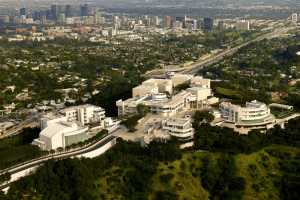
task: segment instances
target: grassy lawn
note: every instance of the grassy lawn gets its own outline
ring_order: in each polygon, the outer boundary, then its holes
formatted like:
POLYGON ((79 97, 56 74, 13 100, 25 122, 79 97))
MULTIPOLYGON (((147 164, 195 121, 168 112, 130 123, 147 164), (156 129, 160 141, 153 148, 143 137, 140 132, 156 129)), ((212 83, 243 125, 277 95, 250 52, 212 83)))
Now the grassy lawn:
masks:
POLYGON ((238 99, 242 99, 242 96, 238 91, 230 89, 219 87, 217 87, 216 90, 216 95, 217 95, 227 98, 238 99))
POLYGON ((293 114, 294 112, 295 111, 283 110, 272 108, 271 108, 271 113, 277 118, 284 118, 289 116, 293 114))

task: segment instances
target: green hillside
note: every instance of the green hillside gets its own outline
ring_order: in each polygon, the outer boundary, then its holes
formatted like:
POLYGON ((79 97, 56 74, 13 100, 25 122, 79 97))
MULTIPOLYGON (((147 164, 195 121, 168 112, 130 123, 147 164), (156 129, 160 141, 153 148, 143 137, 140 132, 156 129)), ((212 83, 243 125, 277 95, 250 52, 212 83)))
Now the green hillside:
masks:
POLYGON ((116 200, 120 199, 129 200, 200 200, 204 199, 221 200, 262 200, 266 199, 279 200, 298 200, 300 195, 299 189, 300 185, 300 137, 299 133, 300 127, 299 119, 289 121, 285 129, 275 128, 266 133, 252 132, 247 135, 239 135, 231 130, 201 124, 195 119, 194 127, 196 128, 195 147, 189 150, 179 150, 177 141, 172 141, 165 143, 154 141, 145 148, 141 147, 139 143, 127 142, 119 140, 117 145, 102 156, 92 159, 68 159, 55 162, 50 160, 33 175, 24 178, 13 184, 7 195, 0 194, 0 200, 29 200, 33 199, 52 200, 58 199, 63 200, 116 200))
MULTIPOLYGON (((300 154, 300 149, 298 148, 275 145, 251 154, 240 154, 232 156, 234 163, 235 172, 233 176, 243 178, 245 183, 241 191, 236 191, 232 194, 235 199, 251 200, 266 199, 278 200, 282 199, 281 182, 284 175, 288 173, 294 174, 298 171, 290 172, 285 169, 283 163, 288 162, 300 162, 299 158, 300 154)), ((180 160, 169 162, 160 162, 157 167, 156 171, 150 181, 151 184, 148 199, 186 199, 190 200, 197 199, 219 199, 203 187, 203 181, 201 177, 205 170, 203 166, 203 159, 208 158, 213 163, 212 165, 216 171, 218 171, 217 161, 227 156, 232 157, 222 153, 192 152, 185 152, 180 160)), ((127 169, 115 167, 106 171, 104 176, 100 177, 97 181, 97 189, 94 191, 101 193, 103 199, 123 199, 121 193, 120 188, 116 187, 120 184, 127 169)), ((212 174, 216 181, 219 182, 221 177, 217 177, 217 172, 212 174)))

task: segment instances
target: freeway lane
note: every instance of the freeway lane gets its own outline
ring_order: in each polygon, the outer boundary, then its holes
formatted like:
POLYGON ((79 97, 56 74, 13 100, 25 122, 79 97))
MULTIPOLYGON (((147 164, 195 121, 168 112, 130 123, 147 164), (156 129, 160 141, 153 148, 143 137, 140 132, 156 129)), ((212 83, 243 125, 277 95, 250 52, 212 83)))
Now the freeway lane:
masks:
POLYGON ((39 114, 34 114, 36 115, 32 115, 25 120, 19 124, 5 131, 4 132, 1 136, 0 134, 0 139, 2 139, 6 137, 13 136, 20 133, 23 129, 28 128, 32 128, 37 127, 39 126, 38 121, 38 119, 42 116, 39 114))
MULTIPOLYGON (((291 26, 293 27, 283 27, 277 28, 271 32, 258 36, 258 37, 232 48, 228 49, 225 50, 219 53, 214 54, 210 57, 204 60, 198 61, 197 61, 189 66, 181 68, 178 72, 180 73, 187 74, 195 74, 201 69, 204 67, 217 63, 223 59, 227 56, 230 56, 237 52, 241 48, 245 47, 254 42, 263 41, 261 40, 277 37, 288 32, 288 31, 298 28, 295 26, 291 26)), ((148 72, 146 72, 145 76, 148 77, 164 77, 166 72, 166 71, 162 69, 158 69, 156 70, 152 70, 148 72)))
POLYGON ((191 66, 187 67, 182 70, 182 73, 190 74, 194 74, 196 73, 202 68, 218 62, 225 58, 226 56, 230 56, 237 52, 240 49, 247 46, 252 43, 264 40, 265 39, 276 37, 277 37, 287 32, 296 28, 297 27, 289 27, 285 28, 277 29, 270 33, 267 33, 258 37, 254 39, 237 46, 217 54, 212 57, 200 62, 196 63, 191 66))

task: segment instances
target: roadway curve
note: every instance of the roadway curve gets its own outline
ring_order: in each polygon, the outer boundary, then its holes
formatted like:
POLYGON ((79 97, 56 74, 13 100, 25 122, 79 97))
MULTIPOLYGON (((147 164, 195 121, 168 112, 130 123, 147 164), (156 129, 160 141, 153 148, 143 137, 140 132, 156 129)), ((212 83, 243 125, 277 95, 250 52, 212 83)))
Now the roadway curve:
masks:
MULTIPOLYGON (((0 174, 8 173, 13 174, 17 173, 24 170, 34 167, 37 167, 46 162, 53 159, 53 160, 57 160, 64 159, 84 154, 95 150, 101 147, 110 142, 116 138, 113 133, 111 133, 100 140, 98 141, 78 149, 66 152, 65 152, 54 154, 49 155, 35 159, 24 162, 0 171, 0 174)), ((0 186, 0 190, 4 190, 3 189, 8 187, 12 182, 8 183, 0 186)))

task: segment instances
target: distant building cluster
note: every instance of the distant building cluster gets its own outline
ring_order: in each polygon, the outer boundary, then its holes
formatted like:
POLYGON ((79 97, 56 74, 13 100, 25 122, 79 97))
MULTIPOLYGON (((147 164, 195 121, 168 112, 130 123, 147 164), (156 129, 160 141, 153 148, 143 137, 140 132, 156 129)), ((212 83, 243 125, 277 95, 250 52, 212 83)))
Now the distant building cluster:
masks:
POLYGON ((83 39, 87 39, 91 42, 99 42, 108 43, 110 38, 117 37, 130 41, 147 41, 147 37, 142 33, 153 33, 163 35, 171 33, 180 36, 190 34, 196 34, 206 32, 210 32, 214 30, 233 29, 244 31, 252 30, 256 28, 254 25, 256 22, 260 23, 259 20, 249 20, 237 18, 231 19, 217 19, 210 17, 205 17, 182 15, 137 15, 121 14, 109 13, 100 8, 93 7, 88 4, 78 6, 70 5, 58 5, 54 4, 45 10, 34 10, 26 8, 20 8, 18 12, 7 15, 0 15, 0 34, 3 33, 4 37, 1 34, 0 38, 12 42, 30 41, 39 42, 60 38, 64 38, 76 40, 83 39))
MULTIPOLYGON (((172 16, 168 15, 164 16, 150 16, 146 15, 133 17, 134 16, 125 15, 119 16, 104 12, 104 11, 96 7, 92 7, 87 4, 81 5, 76 7, 72 5, 57 5, 55 4, 50 6, 50 8, 45 10, 33 10, 25 8, 20 8, 19 12, 9 15, 0 15, 0 24, 18 24, 41 25, 100 25, 109 24, 113 30, 118 30, 125 27, 137 30, 147 27, 156 27, 168 29, 186 29, 190 31, 199 30, 208 31, 212 31, 216 24, 220 27, 225 27, 226 23, 222 20, 215 21, 215 19, 208 17, 201 18, 197 17, 181 16, 172 16)), ((246 24, 250 25, 249 21, 244 20, 236 23, 236 28, 249 29, 250 27, 246 24)))

